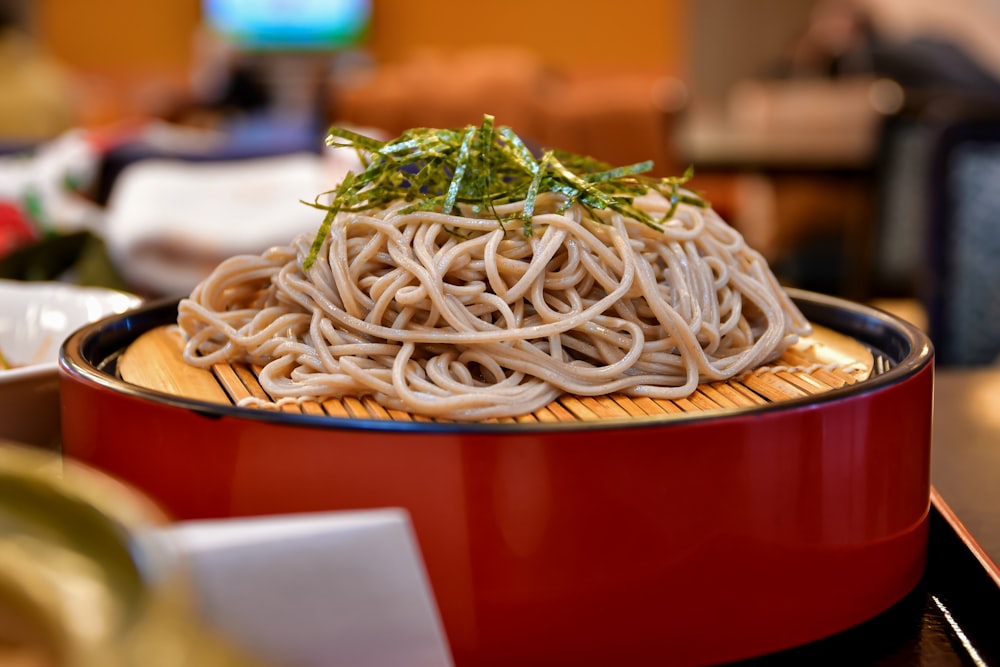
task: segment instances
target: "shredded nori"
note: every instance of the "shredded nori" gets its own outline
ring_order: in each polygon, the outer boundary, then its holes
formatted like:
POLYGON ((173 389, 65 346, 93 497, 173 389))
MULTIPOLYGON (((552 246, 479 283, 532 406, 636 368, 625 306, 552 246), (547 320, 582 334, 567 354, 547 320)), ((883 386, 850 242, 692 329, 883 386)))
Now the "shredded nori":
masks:
POLYGON ((339 212, 359 212, 384 207, 395 201, 413 202, 401 211, 438 210, 447 213, 457 213, 456 204, 468 205, 476 214, 491 210, 501 225, 511 221, 495 214, 495 206, 511 201, 525 201, 520 217, 524 235, 532 235, 531 220, 539 193, 554 192, 565 196, 564 209, 576 203, 592 209, 611 209, 659 230, 652 217, 632 205, 634 198, 655 188, 671 202, 670 216, 682 202, 706 208, 705 200, 681 186, 694 175, 690 167, 679 177, 654 178, 646 174, 654 167, 651 161, 616 167, 590 157, 557 150, 545 150, 539 159, 509 126, 494 127, 494 116, 484 115, 481 125, 455 129, 414 128, 389 141, 380 141, 340 127, 331 127, 325 143, 332 147, 351 147, 357 152, 364 171, 348 174, 336 189, 322 193, 309 205, 327 211, 302 268, 309 270, 330 230, 333 219, 339 212), (328 195, 328 203, 319 202, 328 195))

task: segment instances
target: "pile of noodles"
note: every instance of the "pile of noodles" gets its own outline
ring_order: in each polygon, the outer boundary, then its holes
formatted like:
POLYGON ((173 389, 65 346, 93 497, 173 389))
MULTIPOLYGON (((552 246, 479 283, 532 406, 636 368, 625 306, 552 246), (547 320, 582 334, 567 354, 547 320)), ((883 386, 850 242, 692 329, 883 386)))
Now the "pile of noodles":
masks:
POLYGON ((312 264, 304 261, 314 239, 303 237, 259 255, 227 259, 180 304, 178 323, 187 338, 185 360, 200 367, 237 360, 262 365, 259 382, 275 402, 369 395, 384 407, 438 418, 464 420, 527 415, 566 393, 587 397, 614 393, 670 399, 689 396, 701 382, 726 380, 773 360, 810 328, 760 255, 709 207, 672 202, 653 189, 633 203, 657 223, 655 228, 620 212, 583 206, 551 191, 534 199, 530 228, 497 222, 523 214, 524 201, 508 203, 484 213, 460 204, 450 214, 394 203, 361 212, 338 212, 312 264))

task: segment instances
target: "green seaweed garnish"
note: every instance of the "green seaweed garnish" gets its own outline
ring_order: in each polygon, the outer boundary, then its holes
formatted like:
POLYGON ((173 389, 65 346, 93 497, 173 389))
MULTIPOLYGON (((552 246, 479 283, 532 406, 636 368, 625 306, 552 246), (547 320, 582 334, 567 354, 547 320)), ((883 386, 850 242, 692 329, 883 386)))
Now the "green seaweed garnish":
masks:
POLYGON ((411 203, 402 211, 431 210, 462 214, 458 204, 468 206, 475 214, 490 210, 502 226, 511 220, 496 214, 496 206, 513 201, 525 201, 519 216, 525 236, 532 235, 531 223, 538 195, 551 191, 565 196, 564 210, 576 202, 590 209, 618 211, 655 229, 661 229, 649 215, 632 205, 635 198, 654 188, 671 201, 671 216, 681 202, 707 208, 706 201, 681 186, 694 175, 690 167, 679 177, 656 178, 645 174, 654 167, 651 161, 616 167, 593 158, 556 150, 546 150, 539 159, 508 126, 495 127, 492 115, 484 115, 481 124, 457 129, 414 128, 389 141, 379 141, 339 127, 331 127, 326 142, 328 146, 354 148, 364 169, 359 173, 349 173, 336 189, 320 194, 310 205, 327 212, 302 267, 307 271, 314 262, 337 213, 359 212, 382 207, 399 200, 411 203), (319 200, 329 194, 328 204, 319 200))

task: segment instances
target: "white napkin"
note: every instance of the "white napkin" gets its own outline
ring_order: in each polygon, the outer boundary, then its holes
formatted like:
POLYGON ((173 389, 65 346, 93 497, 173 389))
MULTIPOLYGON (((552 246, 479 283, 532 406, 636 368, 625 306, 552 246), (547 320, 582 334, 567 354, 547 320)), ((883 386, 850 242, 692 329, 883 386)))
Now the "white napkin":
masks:
POLYGON ((325 213, 301 202, 312 202, 323 193, 335 188, 349 169, 359 169, 356 155, 349 150, 323 155, 301 153, 237 160, 198 162, 169 159, 141 160, 126 167, 115 183, 108 202, 104 234, 110 256, 127 281, 139 290, 170 296, 186 296, 220 261, 236 254, 258 254, 275 245, 287 245, 300 233, 317 231, 325 213))
POLYGON ((176 542, 193 575, 199 611, 222 632, 261 658, 288 667, 449 667, 453 664, 408 514, 398 508, 241 519, 181 522, 166 529, 167 535, 176 542))

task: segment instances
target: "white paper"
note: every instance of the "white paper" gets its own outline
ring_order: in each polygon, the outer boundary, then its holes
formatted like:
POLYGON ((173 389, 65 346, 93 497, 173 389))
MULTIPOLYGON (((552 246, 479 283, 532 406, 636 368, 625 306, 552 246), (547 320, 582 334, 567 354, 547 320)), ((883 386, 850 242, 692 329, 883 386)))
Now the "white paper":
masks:
POLYGON ((129 282, 154 292, 171 295, 188 294, 221 260, 236 254, 258 254, 270 246, 287 244, 302 231, 318 229, 323 213, 303 204, 299 200, 311 201, 328 187, 322 157, 306 153, 254 159, 211 162, 192 162, 168 159, 148 159, 129 165, 117 179, 108 204, 105 238, 111 258, 129 282))
POLYGON ((225 634, 260 657, 288 667, 450 667, 452 662, 438 612, 408 516, 402 509, 381 509, 242 519, 179 522, 166 530, 185 558, 194 579, 196 600, 203 616, 225 634))

